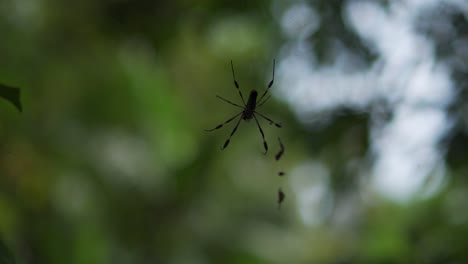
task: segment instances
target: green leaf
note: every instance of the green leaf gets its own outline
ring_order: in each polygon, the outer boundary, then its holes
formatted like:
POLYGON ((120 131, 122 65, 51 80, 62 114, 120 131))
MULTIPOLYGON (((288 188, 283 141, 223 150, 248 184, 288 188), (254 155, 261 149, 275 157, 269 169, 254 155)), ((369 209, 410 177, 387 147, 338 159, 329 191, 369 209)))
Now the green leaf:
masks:
POLYGON ((0 97, 1 97, 13 104, 21 113, 22 111, 22 106, 20 100, 20 89, 18 88, 12 87, 2 84, 0 84, 0 97))

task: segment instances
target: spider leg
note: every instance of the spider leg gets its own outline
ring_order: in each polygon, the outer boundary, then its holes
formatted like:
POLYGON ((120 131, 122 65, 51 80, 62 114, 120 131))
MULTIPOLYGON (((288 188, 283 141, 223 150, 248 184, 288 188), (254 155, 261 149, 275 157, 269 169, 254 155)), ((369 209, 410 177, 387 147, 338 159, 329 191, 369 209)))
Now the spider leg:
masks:
POLYGON ((224 125, 230 122, 240 115, 241 114, 244 112, 241 112, 237 114, 223 123, 221 124, 220 124, 214 128, 212 129, 205 129, 205 131, 212 131, 222 128, 223 126, 224 125))
POLYGON ((266 155, 268 150, 268 146, 264 136, 264 133, 254 113, 253 116, 257 124, 259 129, 262 136, 264 146, 265 150, 265 153, 264 154, 266 155))
POLYGON ((224 149, 229 145, 231 137, 233 136, 237 129, 239 125, 241 120, 242 120, 242 117, 240 117, 239 120, 231 133, 229 137, 226 141, 221 149, 223 150, 224 149))
POLYGON ((272 97, 270 96, 268 96, 265 100, 258 105, 257 104, 257 108, 261 106, 272 97))
POLYGON ((222 96, 217 95, 215 96, 222 100, 230 104, 241 108, 243 109, 245 108, 228 100, 221 97, 222 96))
POLYGON ((275 60, 274 58, 273 63, 272 79, 269 83, 265 91, 259 99, 258 102, 260 102, 263 98, 266 95, 273 84, 274 83, 275 67, 275 60))
POLYGON ((244 106, 246 105, 244 98, 239 88, 239 86, 237 82, 235 77, 233 63, 231 59, 231 66, 233 78, 236 89, 237 89, 240 96, 243 102, 244 106))
POLYGON ((262 117, 270 122, 270 124, 275 124, 276 127, 280 128, 283 126, 280 124, 275 122, 269 118, 262 114, 256 111, 253 112, 257 114, 258 114, 262 117))

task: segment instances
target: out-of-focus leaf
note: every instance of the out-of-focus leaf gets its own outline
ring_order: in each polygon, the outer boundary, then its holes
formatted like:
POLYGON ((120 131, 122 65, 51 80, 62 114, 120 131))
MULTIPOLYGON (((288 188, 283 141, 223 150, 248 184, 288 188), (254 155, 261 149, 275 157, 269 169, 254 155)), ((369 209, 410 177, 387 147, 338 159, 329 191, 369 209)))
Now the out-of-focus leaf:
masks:
POLYGON ((22 106, 20 100, 20 89, 18 88, 12 87, 2 84, 0 84, 0 97, 1 97, 10 102, 21 112, 22 112, 22 106))
POLYGON ((15 262, 12 254, 5 244, 4 244, 2 240, 0 240, 0 264, 14 264, 15 262))

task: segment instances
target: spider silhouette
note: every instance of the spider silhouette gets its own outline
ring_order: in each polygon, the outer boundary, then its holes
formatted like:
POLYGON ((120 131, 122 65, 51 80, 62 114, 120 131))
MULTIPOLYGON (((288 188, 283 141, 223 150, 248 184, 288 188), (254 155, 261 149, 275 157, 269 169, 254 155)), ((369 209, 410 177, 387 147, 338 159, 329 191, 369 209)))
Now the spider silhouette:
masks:
POLYGON ((232 105, 242 109, 242 111, 238 113, 234 116, 228 119, 228 120, 212 129, 205 130, 207 131, 213 131, 221 128, 225 125, 229 123, 238 117, 239 118, 233 130, 221 149, 225 149, 229 145, 231 138, 236 132, 241 120, 249 121, 252 119, 254 119, 258 127, 262 137, 263 143, 265 150, 265 155, 268 150, 268 145, 265 139, 264 133, 256 115, 258 115, 263 118, 270 122, 270 126, 273 123, 276 127, 281 128, 281 124, 275 122, 266 116, 258 112, 256 109, 262 106, 271 96, 269 95, 265 98, 269 90, 274 82, 275 64, 275 60, 273 60, 272 80, 269 83, 267 87, 261 97, 257 100, 258 93, 255 89, 251 91, 246 104, 242 93, 239 88, 238 82, 236 81, 233 64, 231 59, 231 66, 234 84, 242 100, 243 106, 232 102, 218 95, 216 97, 232 105))

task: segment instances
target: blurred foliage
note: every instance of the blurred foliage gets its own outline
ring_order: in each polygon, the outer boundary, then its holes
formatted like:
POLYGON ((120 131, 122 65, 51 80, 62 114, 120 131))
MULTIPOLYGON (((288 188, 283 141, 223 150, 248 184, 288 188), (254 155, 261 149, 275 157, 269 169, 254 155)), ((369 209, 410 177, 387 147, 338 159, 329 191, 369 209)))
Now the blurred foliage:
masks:
POLYGON ((5 264, 11 264, 15 263, 14 258, 12 254, 8 248, 5 245, 1 240, 0 242, 0 263, 5 264))
MULTIPOLYGON (((431 198, 402 205, 378 198, 360 199, 359 187, 366 178, 358 177, 369 161, 369 114, 340 109, 320 125, 309 127, 298 121, 287 105, 278 100, 270 100, 261 110, 285 125, 281 130, 262 122, 271 151, 269 156, 263 156, 260 136, 254 123, 242 122, 229 147, 221 152, 219 148, 230 132, 230 127, 209 134, 202 130, 224 121, 237 110, 215 98, 216 93, 238 103, 228 62, 233 58, 236 68, 236 77, 244 94, 256 87, 263 89, 269 80, 272 59, 278 56, 283 38, 278 28, 279 19, 274 15, 288 1, 155 1, 103 0, 99 1, 5 0, 0 3, 0 59, 0 82, 20 86, 25 110, 20 116, 0 103, 0 236, 6 245, 0 244, 0 263, 13 263, 13 254, 18 263, 309 263, 461 263, 468 258, 468 215, 464 209, 468 201, 467 162, 463 147, 468 146, 466 62, 460 62, 455 77, 460 94, 451 110, 457 122, 446 140, 449 179, 442 192, 431 198), (291 186, 305 184, 288 180, 291 170, 305 161, 319 161, 330 169, 330 198, 335 203, 319 225, 304 224, 304 213, 291 186), (278 135, 285 142, 286 152, 280 163, 273 160, 278 135), (277 210, 277 188, 281 186, 287 195, 281 210, 277 210), (276 176, 280 169, 287 171, 283 178, 276 176), (353 220, 340 222, 344 216, 353 220)), ((344 1, 310 1, 324 20, 310 43, 321 63, 328 64, 333 56, 332 41, 339 41, 369 64, 377 56, 366 48, 340 17, 344 1)), ((422 23, 421 30, 438 44, 437 51, 442 61, 452 54, 446 42, 422 23)), ((454 10, 438 15, 451 18, 457 29, 457 38, 463 37, 468 29, 466 17, 454 10)), ((21 106, 16 99, 1 93, 21 111, 21 106)), ((319 176, 311 174, 306 183, 313 182, 319 176)))

